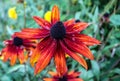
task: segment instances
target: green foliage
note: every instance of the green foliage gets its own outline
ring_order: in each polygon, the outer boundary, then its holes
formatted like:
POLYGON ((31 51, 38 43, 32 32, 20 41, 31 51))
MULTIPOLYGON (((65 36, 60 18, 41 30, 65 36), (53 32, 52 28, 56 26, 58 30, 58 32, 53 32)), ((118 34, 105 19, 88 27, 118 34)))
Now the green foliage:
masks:
POLYGON ((120 15, 115 14, 111 16, 110 19, 111 23, 114 25, 120 25, 120 15))
MULTIPOLYGON (((45 12, 49 10, 53 7, 54 4, 56 4, 60 7, 61 19, 63 21, 73 18, 78 19, 80 19, 80 21, 83 21, 91 23, 91 24, 87 29, 82 32, 97 39, 101 41, 101 45, 97 46, 94 46, 90 47, 95 57, 95 60, 91 61, 87 59, 86 58, 88 65, 89 69, 85 70, 81 65, 72 59, 68 57, 67 60, 67 64, 70 70, 80 71, 81 73, 80 77, 86 81, 119 81, 120 79, 120 1, 118 0, 25 0, 26 4, 18 2, 20 0, 0 0, 0 50, 4 47, 3 42, 4 40, 9 39, 10 39, 10 37, 14 32, 19 31, 23 28, 35 28, 39 27, 34 21, 31 16, 38 16, 43 17, 45 12), (15 5, 19 19, 15 20, 9 18, 7 13, 9 8, 14 7, 15 5), (102 16, 106 13, 109 13, 110 15, 107 20, 102 16)), ((56 71, 55 70, 54 62, 52 60, 48 67, 44 69, 41 73, 36 76, 34 76, 34 70, 29 64, 29 62, 26 62, 26 64, 20 65, 18 62, 15 66, 11 66, 10 67, 9 62, 4 62, 0 60, 0 81, 42 81, 42 78, 51 76, 48 73, 49 69, 50 70, 56 71)))

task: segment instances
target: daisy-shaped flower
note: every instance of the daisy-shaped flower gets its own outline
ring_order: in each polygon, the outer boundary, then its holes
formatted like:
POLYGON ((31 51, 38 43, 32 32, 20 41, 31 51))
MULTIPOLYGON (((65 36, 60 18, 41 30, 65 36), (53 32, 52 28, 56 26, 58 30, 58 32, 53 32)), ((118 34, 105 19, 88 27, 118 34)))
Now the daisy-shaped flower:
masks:
POLYGON ((49 72, 49 74, 53 77, 51 78, 45 78, 42 80, 47 81, 84 81, 80 78, 77 77, 80 75, 80 72, 76 72, 72 71, 70 72, 65 74, 62 76, 58 76, 60 75, 54 72, 49 72))
POLYGON ((63 75, 67 70, 65 55, 67 54, 71 57, 77 61, 84 67, 87 69, 87 65, 85 60, 80 56, 82 55, 92 60, 94 59, 94 58, 91 52, 87 46, 91 45, 91 46, 96 44, 100 44, 101 43, 97 40, 89 36, 82 34, 79 33, 86 28, 89 24, 84 22, 75 22, 75 19, 69 20, 65 22, 60 21, 60 16, 59 9, 56 5, 52 8, 51 17, 51 22, 49 22, 39 17, 35 16, 32 18, 42 27, 40 28, 27 28, 22 30, 21 32, 17 32, 16 34, 18 37, 32 39, 40 39, 40 41, 37 46, 32 56, 30 61, 33 66, 36 62, 35 70, 35 74, 36 74, 42 71, 48 64, 52 58, 53 56, 56 67, 57 70, 60 75, 63 75))
POLYGON ((25 58, 24 52, 27 50, 29 50, 30 53, 30 49, 34 48, 35 46, 35 45, 34 41, 26 39, 18 38, 20 37, 13 36, 11 40, 8 40, 4 41, 5 46, 6 45, 4 49, 3 47, 1 54, 3 57, 3 61, 7 61, 9 58, 10 62, 10 65, 14 65, 16 62, 17 58, 18 58, 21 64, 25 62, 26 59, 25 58))

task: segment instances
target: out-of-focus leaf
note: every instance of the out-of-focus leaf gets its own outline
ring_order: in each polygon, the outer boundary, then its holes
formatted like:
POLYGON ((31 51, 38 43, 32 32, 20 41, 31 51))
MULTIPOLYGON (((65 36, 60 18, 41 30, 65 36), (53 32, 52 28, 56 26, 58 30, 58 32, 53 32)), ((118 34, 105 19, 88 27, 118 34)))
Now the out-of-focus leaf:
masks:
POLYGON ((8 26, 6 27, 8 34, 12 35, 13 33, 12 29, 8 26))
POLYGON ((110 17, 110 22, 114 25, 120 25, 120 14, 118 15, 119 14, 115 14, 110 17))
POLYGON ((10 77, 6 75, 5 75, 1 77, 0 80, 1 81, 12 81, 10 77))
POLYGON ((119 68, 115 68, 115 69, 111 71, 114 73, 120 74, 120 69, 119 68))
POLYGON ((93 79, 94 75, 92 71, 93 70, 88 70, 88 71, 81 67, 79 67, 79 72, 81 72, 80 77, 85 81, 95 81, 93 79))
POLYGON ((20 69, 20 68, 24 68, 26 66, 22 65, 16 65, 16 66, 9 68, 7 72, 8 74, 16 71, 20 69))
POLYGON ((92 70, 97 79, 97 81, 99 81, 100 71, 100 69, 98 63, 96 61, 92 60, 91 62, 92 68, 92 70))

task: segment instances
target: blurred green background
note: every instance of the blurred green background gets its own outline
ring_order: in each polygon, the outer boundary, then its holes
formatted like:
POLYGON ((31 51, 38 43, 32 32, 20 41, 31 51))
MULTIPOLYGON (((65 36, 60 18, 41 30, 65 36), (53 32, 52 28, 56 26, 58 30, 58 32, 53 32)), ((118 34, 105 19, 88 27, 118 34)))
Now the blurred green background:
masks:
MULTIPOLYGON (((3 42, 4 40, 9 39, 12 34, 17 31, 19 31, 23 28, 32 28, 39 27, 34 21, 31 16, 37 16, 44 17, 44 14, 53 7, 54 4, 57 4, 59 6, 61 15, 61 20, 63 21, 74 18, 79 20, 82 21, 92 23, 87 29, 82 32, 99 40, 103 43, 102 44, 98 46, 91 46, 90 48, 95 57, 95 60, 91 61, 87 59, 86 58, 89 68, 90 69, 86 70, 77 62, 72 59, 68 57, 67 62, 69 70, 71 70, 80 71, 81 73, 80 77, 85 81, 120 81, 120 0, 0 0, 0 50, 4 47, 3 42), (8 10, 13 7, 16 7, 16 10, 18 17, 17 19, 12 19, 8 17, 8 10)), ((29 61, 22 65, 21 66, 18 62, 15 66, 10 66, 9 62, 3 63, 0 59, 0 81, 42 81, 42 78, 46 77, 50 77, 48 73, 47 72, 51 70, 55 71, 55 69, 53 61, 52 60, 48 67, 44 69, 41 73, 35 76, 34 75, 34 69, 30 66, 29 61)))

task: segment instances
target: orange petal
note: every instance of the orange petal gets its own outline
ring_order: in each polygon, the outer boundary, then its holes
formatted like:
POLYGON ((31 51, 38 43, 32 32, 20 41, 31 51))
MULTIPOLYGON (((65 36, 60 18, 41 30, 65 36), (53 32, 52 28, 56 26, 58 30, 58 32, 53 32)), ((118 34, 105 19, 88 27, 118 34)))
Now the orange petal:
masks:
POLYGON ((36 62, 35 72, 34 73, 36 74, 42 71, 48 64, 53 56, 54 50, 55 52, 56 42, 54 40, 51 45, 48 47, 50 49, 42 53, 37 63, 36 62))
POLYGON ((94 57, 90 50, 86 45, 81 42, 80 41, 78 45, 75 41, 74 41, 67 39, 64 40, 68 47, 70 48, 76 52, 77 52, 86 57, 92 60, 94 59, 94 57))
POLYGON ((41 27, 45 29, 50 30, 51 24, 47 21, 37 16, 33 16, 33 18, 41 27))
POLYGON ((73 33, 80 32, 86 28, 86 26, 87 28, 89 24, 84 22, 79 22, 81 23, 75 23, 74 26, 70 26, 72 27, 68 29, 65 31, 69 34, 73 33))
POLYGON ((37 62, 40 57, 41 53, 40 55, 41 51, 37 50, 35 50, 30 59, 30 63, 32 67, 33 67, 36 62, 37 62))
POLYGON ((60 21, 60 14, 59 9, 57 5, 56 5, 52 8, 51 19, 52 24, 55 24, 56 22, 60 21))
POLYGON ((84 43, 86 45, 90 46, 98 44, 100 44, 100 41, 96 39, 86 35, 82 34, 78 34, 73 37, 77 39, 75 40, 79 40, 78 41, 77 43, 81 42, 80 41, 84 43))
POLYGON ((65 46, 63 42, 60 41, 60 43, 62 47, 67 54, 69 54, 69 56, 70 56, 77 61, 84 67, 85 67, 86 70, 88 68, 87 65, 86 61, 80 56, 76 54, 70 50, 65 46))
POLYGON ((19 50, 18 53, 18 58, 20 62, 20 64, 24 63, 25 62, 24 51, 23 50, 19 50))
POLYGON ((47 73, 50 74, 52 76, 57 76, 58 74, 54 72, 50 71, 47 73))
POLYGON ((74 78, 76 79, 68 79, 68 81, 83 81, 83 80, 79 78, 74 78))
POLYGON ((76 72, 72 71, 73 72, 69 72, 67 76, 67 77, 72 78, 70 77, 74 78, 78 77, 80 74, 80 72, 76 72))
POLYGON ((11 55, 11 53, 6 51, 5 53, 4 51, 3 58, 4 56, 3 61, 6 62, 8 60, 11 55))
POLYGON ((60 76, 64 75, 67 71, 66 61, 65 56, 65 54, 63 50, 59 47, 58 48, 56 51, 54 58, 57 71, 59 76, 60 76))
POLYGON ((16 62, 17 57, 17 53, 13 54, 12 54, 10 58, 10 65, 14 65, 16 62))
POLYGON ((56 79, 52 78, 45 78, 42 80, 47 81, 58 81, 56 79))

